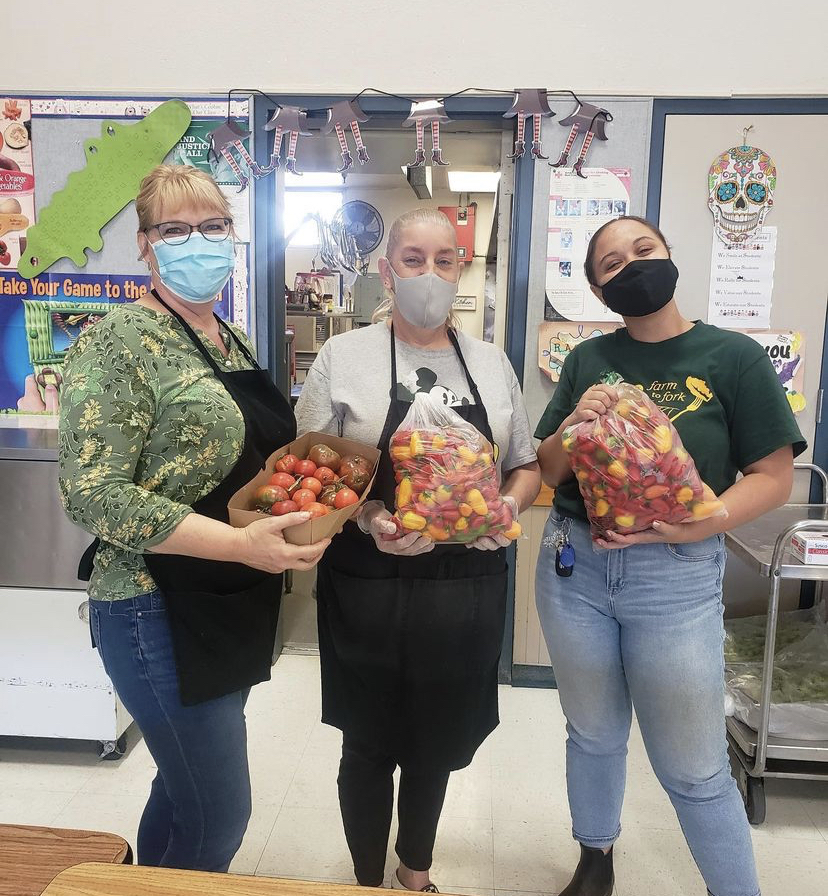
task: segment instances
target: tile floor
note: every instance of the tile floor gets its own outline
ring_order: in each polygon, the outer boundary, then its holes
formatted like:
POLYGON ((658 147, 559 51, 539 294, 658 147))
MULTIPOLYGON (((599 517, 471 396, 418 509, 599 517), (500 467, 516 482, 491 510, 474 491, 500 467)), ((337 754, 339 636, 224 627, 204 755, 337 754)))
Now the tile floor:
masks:
MULTIPOLYGON (((433 878, 445 892, 491 896, 524 896, 557 893, 565 886, 578 854, 569 834, 563 770, 564 723, 555 691, 501 688, 501 726, 484 745, 469 768, 453 775, 437 841, 433 878)), ((339 733, 319 723, 318 657, 285 654, 276 666, 272 682, 255 688, 249 704, 250 748, 254 809, 247 836, 231 870, 241 873, 352 882, 351 868, 338 812, 335 783, 339 733)), ((98 762, 93 744, 0 738, 0 821, 101 829, 121 833, 134 844, 137 823, 155 769, 145 746, 133 729, 128 754, 119 762, 98 762)), ((651 773, 637 731, 631 742, 628 792, 624 813, 625 833, 617 848, 618 896, 702 896, 704 889, 691 860, 670 805, 651 773)), ((828 784, 769 781, 767 822, 753 833, 765 896, 826 896, 828 892, 828 784)), ((389 850, 389 874, 394 866, 389 850)))

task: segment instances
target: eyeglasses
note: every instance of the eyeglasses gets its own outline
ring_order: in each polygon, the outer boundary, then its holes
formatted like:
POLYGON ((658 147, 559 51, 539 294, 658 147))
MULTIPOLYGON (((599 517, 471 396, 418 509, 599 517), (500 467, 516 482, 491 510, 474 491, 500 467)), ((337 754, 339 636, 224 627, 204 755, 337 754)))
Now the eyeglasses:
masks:
POLYGON ((162 240, 166 243, 172 245, 179 245, 187 242, 195 229, 209 241, 218 242, 226 240, 232 231, 232 219, 221 217, 208 219, 196 225, 178 221, 164 222, 145 228, 145 232, 156 228, 162 240))

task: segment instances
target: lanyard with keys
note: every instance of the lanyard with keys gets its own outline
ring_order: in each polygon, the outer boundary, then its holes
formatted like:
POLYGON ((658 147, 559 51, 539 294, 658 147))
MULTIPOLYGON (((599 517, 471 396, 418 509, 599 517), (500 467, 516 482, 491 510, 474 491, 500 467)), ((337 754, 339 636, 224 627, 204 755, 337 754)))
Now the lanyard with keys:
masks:
POLYGON ((575 563, 575 551, 570 542, 569 535, 571 528, 571 519, 564 519, 556 533, 544 540, 544 545, 548 547, 555 547, 556 552, 555 565, 556 574, 561 577, 568 577, 572 575, 575 563))

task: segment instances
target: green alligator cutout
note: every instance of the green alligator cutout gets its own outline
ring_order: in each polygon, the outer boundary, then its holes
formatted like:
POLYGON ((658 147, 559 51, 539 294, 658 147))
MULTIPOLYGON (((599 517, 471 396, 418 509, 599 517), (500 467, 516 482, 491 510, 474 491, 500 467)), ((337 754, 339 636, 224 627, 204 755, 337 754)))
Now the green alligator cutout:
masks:
POLYGON ((114 121, 103 121, 100 138, 87 141, 85 145, 87 164, 83 169, 70 174, 65 187, 54 195, 50 203, 38 213, 37 223, 28 229, 26 250, 18 263, 18 274, 29 279, 41 273, 62 257, 68 257, 80 268, 87 263, 86 248, 98 253, 103 247, 101 229, 137 196, 142 179, 160 164, 186 131, 191 121, 191 111, 182 100, 168 100, 136 124, 124 125, 114 121))

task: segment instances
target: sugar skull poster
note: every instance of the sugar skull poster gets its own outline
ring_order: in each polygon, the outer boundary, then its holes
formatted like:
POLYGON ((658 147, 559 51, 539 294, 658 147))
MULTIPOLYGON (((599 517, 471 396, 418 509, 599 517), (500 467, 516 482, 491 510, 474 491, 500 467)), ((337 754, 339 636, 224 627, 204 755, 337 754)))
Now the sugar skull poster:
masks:
POLYGON ((714 230, 721 241, 729 246, 738 246, 750 240, 762 227, 766 217, 773 206, 777 179, 776 167, 770 155, 760 148, 743 144, 729 149, 719 154, 711 165, 708 174, 708 205, 714 218, 714 230))

